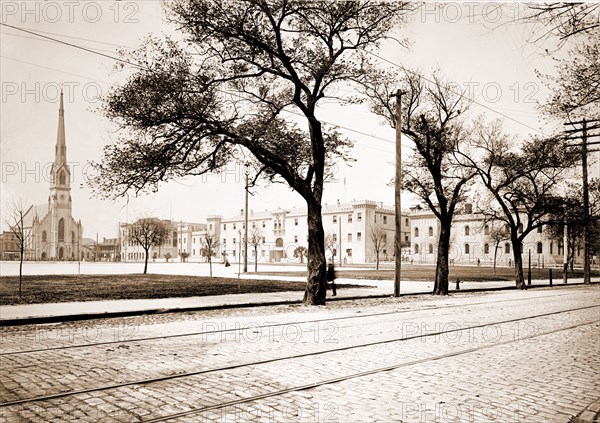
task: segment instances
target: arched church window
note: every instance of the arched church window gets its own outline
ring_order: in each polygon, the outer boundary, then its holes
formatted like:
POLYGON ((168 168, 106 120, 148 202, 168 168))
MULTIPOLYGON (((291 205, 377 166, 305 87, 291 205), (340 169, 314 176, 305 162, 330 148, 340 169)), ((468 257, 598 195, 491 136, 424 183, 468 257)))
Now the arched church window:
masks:
POLYGON ((71 233, 71 243, 74 244, 76 243, 76 236, 74 231, 72 232, 71 233))
POLYGON ((62 186, 63 185, 66 183, 66 179, 65 172, 61 171, 59 177, 59 182, 62 186))
POLYGON ((46 231, 43 231, 42 234, 42 242, 47 242, 47 235, 46 231))
POLYGON ((58 241, 60 242, 64 242, 65 240, 65 225, 64 218, 61 218, 58 223, 58 241))

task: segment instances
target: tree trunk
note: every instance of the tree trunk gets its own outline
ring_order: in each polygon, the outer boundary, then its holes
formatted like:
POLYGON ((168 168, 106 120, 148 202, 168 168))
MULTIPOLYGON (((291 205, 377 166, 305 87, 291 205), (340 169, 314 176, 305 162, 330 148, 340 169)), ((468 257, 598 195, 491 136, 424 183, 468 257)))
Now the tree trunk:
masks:
POLYGON ((255 273, 257 273, 257 262, 258 258, 257 251, 257 247, 255 246, 255 273))
POLYGON ((303 302, 308 305, 324 305, 326 298, 326 265, 324 241, 324 232, 322 223, 321 206, 316 200, 307 200, 308 212, 307 223, 308 221, 308 258, 307 262, 308 274, 307 284, 303 302))
POLYGON ((448 287, 449 263, 448 259, 451 230, 450 225, 451 224, 440 221, 440 233, 438 243, 437 259, 436 268, 436 272, 433 295, 448 295, 448 287))
POLYGON ((209 253, 208 260, 209 264, 210 276, 212 279, 212 263, 211 256, 209 253))
POLYGON ((515 273, 516 287, 519 289, 524 289, 526 288, 524 280, 523 269, 523 265, 521 249, 521 244, 520 240, 516 237, 511 237, 511 241, 513 250, 513 256, 515 264, 515 273))
POLYGON ((146 274, 147 272, 147 267, 149 255, 149 249, 145 249, 145 261, 143 274, 146 274))
POLYGON ((379 253, 376 253, 376 270, 379 270, 379 253))
POLYGON ((21 249, 20 254, 19 277, 19 296, 21 299, 22 295, 22 270, 24 255, 24 251, 25 250, 21 249))

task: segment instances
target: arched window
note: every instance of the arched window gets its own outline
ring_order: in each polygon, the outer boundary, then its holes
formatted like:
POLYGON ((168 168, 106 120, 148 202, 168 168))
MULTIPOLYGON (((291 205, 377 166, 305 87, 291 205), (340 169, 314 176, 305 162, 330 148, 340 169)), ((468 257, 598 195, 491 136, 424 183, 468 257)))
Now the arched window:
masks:
POLYGON ((464 247, 465 254, 470 254, 470 246, 469 244, 465 244, 464 247))
POLYGON ((74 244, 76 243, 76 236, 74 231, 72 232, 71 233, 71 243, 74 244))
POLYGON ((519 223, 518 228, 519 229, 517 229, 519 233, 523 233, 523 224, 521 223, 519 223))
POLYGON ((59 175, 59 184, 64 185, 66 184, 66 179, 65 172, 63 171, 61 171, 59 175))
POLYGON ((418 254, 419 252, 419 245, 417 244, 415 244, 414 247, 415 254, 418 254))
POLYGON ((485 225, 484 228, 484 233, 485 235, 489 235, 490 231, 489 225, 485 225))
POLYGON ((433 236, 433 228, 430 226, 428 229, 428 233, 430 237, 433 236))
POLYGON ((505 252, 506 254, 510 254, 510 245, 509 243, 505 243, 505 252))
POLYGON ((58 241, 60 242, 64 242, 65 240, 65 225, 64 218, 61 218, 58 223, 58 241))
POLYGON ((489 254, 489 245, 490 244, 486 243, 484 245, 484 254, 489 254))
POLYGON ((429 244, 428 249, 429 254, 433 254, 433 245, 431 244, 429 244))
POLYGON ((467 226, 465 226, 464 231, 465 236, 469 236, 470 234, 470 228, 467 224, 467 226))
POLYGON ((275 244, 276 247, 283 247, 283 239, 281 238, 277 238, 275 244))
POLYGON ((417 237, 419 236, 419 228, 417 227, 415 227, 414 232, 414 236, 417 237))
POLYGON ((46 231, 43 231, 42 234, 42 242, 47 242, 47 235, 46 231))
POLYGON ((543 251, 543 247, 541 242, 538 242, 537 245, 537 252, 538 254, 542 254, 543 251))

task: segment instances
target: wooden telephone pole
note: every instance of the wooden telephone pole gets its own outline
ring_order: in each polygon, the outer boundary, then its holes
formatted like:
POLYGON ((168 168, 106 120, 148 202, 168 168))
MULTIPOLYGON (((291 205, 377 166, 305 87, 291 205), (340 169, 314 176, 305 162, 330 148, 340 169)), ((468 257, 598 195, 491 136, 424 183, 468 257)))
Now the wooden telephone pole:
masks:
POLYGON ((566 135, 565 139, 567 147, 576 148, 568 152, 575 154, 580 153, 582 162, 583 202, 584 214, 582 235, 583 233, 583 249, 584 261, 583 265, 584 275, 584 283, 590 284, 590 247, 589 232, 591 220, 590 217, 589 191, 587 154, 596 150, 589 151, 588 146, 594 144, 600 144, 600 141, 588 142, 589 138, 600 137, 600 133, 590 134, 587 131, 600 129, 600 120, 588 120, 584 119, 577 122, 570 122, 563 124, 566 126, 572 126, 572 129, 565 130, 566 135), (568 142, 576 140, 582 143, 573 144, 568 142))
POLYGON ((244 255, 243 272, 246 273, 248 272, 248 197, 249 191, 248 193, 249 187, 249 165, 247 162, 244 167, 245 169, 244 175, 245 177, 245 206, 244 210, 245 214, 244 225, 244 240, 243 238, 244 246, 244 255))
POLYGON ((395 235, 394 244, 395 264, 394 297, 400 297, 401 270, 402 256, 402 237, 401 224, 402 220, 401 207, 401 192, 402 178, 401 167, 402 163, 401 146, 401 97, 403 93, 401 90, 397 90, 396 94, 392 95, 396 98, 395 119, 396 140, 395 171, 395 235))

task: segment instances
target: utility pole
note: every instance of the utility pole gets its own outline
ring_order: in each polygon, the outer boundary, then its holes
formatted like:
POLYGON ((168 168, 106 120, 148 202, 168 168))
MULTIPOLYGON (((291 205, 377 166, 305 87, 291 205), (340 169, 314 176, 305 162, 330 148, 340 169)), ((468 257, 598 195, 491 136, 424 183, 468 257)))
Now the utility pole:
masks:
POLYGON ((248 193, 249 185, 248 183, 249 173, 248 169, 249 165, 247 162, 245 165, 245 207, 244 209, 245 213, 244 236, 244 257, 243 272, 246 273, 248 272, 248 212, 248 193))
POLYGON ((338 241, 339 247, 339 265, 341 268, 342 264, 342 240, 341 221, 342 218, 341 213, 338 217, 338 225, 339 243, 338 241))
POLYGON ((600 141, 593 142, 589 142, 587 138, 600 137, 600 133, 592 134, 588 134, 588 130, 595 130, 600 129, 600 120, 595 120, 589 121, 584 119, 578 122, 569 122, 563 125, 570 126, 574 127, 565 131, 568 134, 565 139, 566 141, 581 140, 581 144, 567 144, 567 147, 580 147, 581 150, 569 151, 574 154, 580 152, 582 161, 583 203, 584 212, 583 221, 583 258, 584 284, 590 284, 590 256, 589 233, 589 227, 591 222, 590 217, 589 190, 587 162, 588 145, 595 144, 600 144, 600 141))
POLYGON ((568 229, 567 222, 565 221, 563 233, 563 283, 567 285, 568 277, 568 229))
POLYGON ((401 223, 402 219, 401 210, 401 197, 402 177, 401 168, 402 164, 401 145, 401 97, 403 93, 401 90, 397 90, 396 94, 393 95, 396 99, 395 118, 396 140, 395 187, 395 236, 394 243, 395 265, 394 297, 400 297, 401 268, 402 254, 402 238, 401 223))

